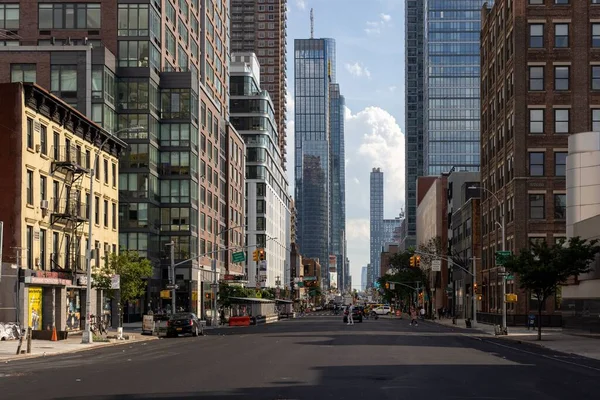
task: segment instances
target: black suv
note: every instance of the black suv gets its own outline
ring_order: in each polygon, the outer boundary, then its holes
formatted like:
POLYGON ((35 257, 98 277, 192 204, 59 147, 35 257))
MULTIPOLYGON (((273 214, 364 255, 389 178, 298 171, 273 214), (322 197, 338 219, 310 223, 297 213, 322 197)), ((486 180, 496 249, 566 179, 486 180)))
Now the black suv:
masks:
MULTIPOLYGON (((360 306, 354 306, 353 309, 352 317, 354 322, 358 322, 363 323, 364 307, 360 306)), ((344 311, 343 323, 347 323, 348 321, 348 307, 346 307, 344 311)))

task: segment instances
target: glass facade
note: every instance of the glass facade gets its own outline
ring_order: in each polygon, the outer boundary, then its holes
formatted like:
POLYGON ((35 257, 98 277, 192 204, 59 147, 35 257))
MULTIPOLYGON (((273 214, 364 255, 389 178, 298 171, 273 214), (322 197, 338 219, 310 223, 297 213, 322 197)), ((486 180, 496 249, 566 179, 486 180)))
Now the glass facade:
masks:
POLYGON ((439 175, 443 172, 447 172, 453 167, 459 170, 475 171, 479 170, 480 137, 479 126, 480 121, 479 92, 480 69, 479 48, 479 39, 481 22, 480 11, 486 0, 466 0, 460 1, 426 0, 424 18, 424 56, 426 76, 424 82, 424 100, 426 105, 424 115, 424 174, 429 175, 439 175))
POLYGON ((337 287, 342 288, 346 287, 347 279, 347 274, 344 268, 344 262, 346 251, 345 247, 344 234, 346 229, 345 206, 345 158, 344 135, 344 120, 345 98, 341 95, 339 84, 330 84, 330 122, 329 120, 331 139, 331 194, 330 198, 331 220, 331 247, 330 254, 336 256, 337 260, 337 276, 338 278, 337 287))
POLYGON ((383 239, 384 203, 384 176, 382 171, 378 168, 374 168, 370 175, 370 264, 372 267, 372 278, 373 283, 380 276, 380 263, 383 239))
MULTIPOLYGON (((298 214, 297 227, 297 239, 303 255, 312 258, 318 258, 323 265, 327 265, 330 247, 330 141, 329 111, 330 83, 334 83, 335 59, 335 41, 331 39, 296 39, 294 43, 295 129, 295 202, 298 214)), ((322 268, 322 281, 325 287, 329 286, 329 277, 328 268, 322 268)))
POLYGON ((405 248, 416 246, 416 181, 418 177, 423 175, 423 155, 424 151, 423 144, 423 109, 424 105, 423 98, 424 62, 423 58, 424 10, 424 0, 405 0, 405 11, 406 39, 405 46, 405 102, 406 106, 405 119, 406 140, 405 147, 405 203, 406 217, 405 248))

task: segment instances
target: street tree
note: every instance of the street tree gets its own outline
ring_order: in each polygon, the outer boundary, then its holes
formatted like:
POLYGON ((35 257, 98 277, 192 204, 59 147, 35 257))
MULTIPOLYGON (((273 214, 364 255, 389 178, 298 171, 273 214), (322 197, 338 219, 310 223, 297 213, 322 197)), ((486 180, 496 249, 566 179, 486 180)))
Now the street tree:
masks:
MULTIPOLYGON (((421 258, 421 269, 423 269, 425 290, 428 298, 432 300, 432 282, 435 288, 440 285, 441 273, 431 271, 431 267, 432 261, 446 255, 445 249, 442 245, 442 241, 440 236, 431 237, 427 242, 419 244, 419 255, 421 258)), ((434 311, 432 307, 433 304, 431 300, 429 302, 429 308, 427 311, 429 315, 433 315, 434 311)))
POLYGON ((152 277, 153 269, 152 265, 148 259, 139 256, 138 252, 125 250, 118 254, 114 253, 109 254, 104 260, 104 265, 96 269, 93 275, 93 283, 94 287, 104 290, 110 298, 117 298, 119 307, 119 325, 122 326, 123 314, 123 310, 126 305, 140 298, 144 295, 147 285, 147 279, 152 277), (118 292, 120 294, 116 297, 116 290, 111 289, 111 280, 113 275, 119 275, 120 280, 118 292))
POLYGON ((522 249, 518 255, 511 255, 504 260, 504 265, 507 270, 518 275, 518 279, 521 288, 531 292, 538 301, 538 340, 541 340, 542 330, 541 322, 542 310, 546 300, 556 293, 558 286, 566 283, 568 279, 590 271, 590 265, 600 251, 600 247, 597 240, 586 241, 576 236, 567 241, 563 240, 557 244, 549 245, 545 242, 533 244, 530 249, 522 249))

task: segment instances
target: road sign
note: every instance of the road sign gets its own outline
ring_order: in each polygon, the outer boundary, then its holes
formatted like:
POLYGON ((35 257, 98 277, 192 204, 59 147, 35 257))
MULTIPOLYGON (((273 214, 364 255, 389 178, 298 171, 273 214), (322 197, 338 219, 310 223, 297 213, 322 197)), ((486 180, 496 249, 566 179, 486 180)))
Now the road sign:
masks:
POLYGON ((512 275, 507 275, 506 278, 508 280, 514 280, 514 275, 510 274, 512 275))
POLYGON ((395 290, 395 284, 394 283, 390 283, 390 290, 395 290))
POLYGON ((232 254, 232 262, 236 263, 240 263, 245 261, 245 252, 241 251, 240 252, 236 252, 232 254))
POLYGON ((170 290, 175 289, 177 289, 175 290, 179 289, 179 285, 170 285, 172 284, 166 286, 166 288, 170 290))
POLYGON ((511 256, 511 251, 496 251, 495 254, 495 261, 496 265, 501 266, 503 266, 507 258, 511 256))
POLYGON ((433 260, 432 259, 431 266, 431 270, 434 272, 440 272, 441 270, 441 260, 437 259, 433 260))

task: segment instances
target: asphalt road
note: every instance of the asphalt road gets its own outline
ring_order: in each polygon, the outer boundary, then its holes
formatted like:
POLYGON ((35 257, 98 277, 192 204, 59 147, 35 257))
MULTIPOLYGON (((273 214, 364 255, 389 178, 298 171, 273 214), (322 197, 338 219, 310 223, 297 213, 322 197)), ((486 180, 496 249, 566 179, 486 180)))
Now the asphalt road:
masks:
POLYGON ((600 362, 474 334, 466 330, 450 328, 426 322, 412 328, 406 320, 379 319, 349 326, 342 324, 340 316, 316 315, 257 327, 224 329, 199 338, 162 339, 149 342, 110 347, 67 355, 16 361, 0 365, 0 399, 89 399, 96 400, 131 399, 311 399, 465 399, 507 400, 512 399, 597 399, 600 379, 600 362))

